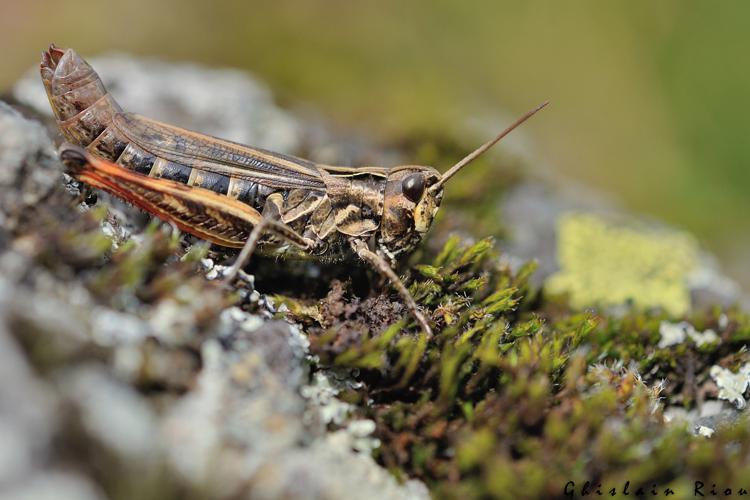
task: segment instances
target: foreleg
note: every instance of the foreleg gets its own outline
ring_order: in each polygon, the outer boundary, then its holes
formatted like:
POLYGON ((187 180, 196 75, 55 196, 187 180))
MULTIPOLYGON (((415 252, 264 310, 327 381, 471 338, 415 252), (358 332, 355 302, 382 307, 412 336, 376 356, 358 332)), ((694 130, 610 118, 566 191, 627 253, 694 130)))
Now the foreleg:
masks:
POLYGON ((415 301, 403 283, 387 262, 387 261, 369 249, 365 243, 360 240, 354 239, 350 241, 352 248, 359 257, 371 265, 387 279, 400 295, 416 320, 428 336, 432 336, 432 331, 426 319, 418 307, 415 301))

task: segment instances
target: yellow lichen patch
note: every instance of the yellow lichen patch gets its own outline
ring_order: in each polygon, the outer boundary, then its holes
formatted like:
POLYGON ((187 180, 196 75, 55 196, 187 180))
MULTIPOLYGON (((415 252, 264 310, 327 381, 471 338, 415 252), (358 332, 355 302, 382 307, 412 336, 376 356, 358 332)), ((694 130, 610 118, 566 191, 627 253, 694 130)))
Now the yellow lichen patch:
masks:
POLYGON ((662 232, 642 230, 606 222, 601 218, 592 214, 572 213, 561 217, 558 224, 558 262, 561 269, 547 280, 546 289, 551 293, 569 293, 572 307, 580 308, 593 305, 615 305, 630 301, 641 307, 661 307, 671 314, 680 315, 690 308, 690 298, 687 282, 688 275, 696 267, 698 256, 698 246, 694 239, 686 234, 675 232, 662 232))

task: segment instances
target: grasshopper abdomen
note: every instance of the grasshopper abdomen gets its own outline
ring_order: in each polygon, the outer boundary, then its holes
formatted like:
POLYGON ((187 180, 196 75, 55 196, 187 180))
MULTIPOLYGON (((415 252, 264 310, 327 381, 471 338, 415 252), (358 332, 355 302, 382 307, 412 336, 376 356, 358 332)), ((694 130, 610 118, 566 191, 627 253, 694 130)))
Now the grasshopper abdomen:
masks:
POLYGON ((269 190, 261 187, 257 182, 219 173, 205 172, 181 163, 162 158, 142 148, 128 138, 114 118, 122 109, 107 90, 98 74, 74 51, 51 47, 43 56, 41 67, 42 78, 60 131, 69 142, 85 148, 100 157, 114 162, 123 167, 151 177, 173 180, 191 186, 201 187, 243 202, 257 209, 261 207, 269 190))

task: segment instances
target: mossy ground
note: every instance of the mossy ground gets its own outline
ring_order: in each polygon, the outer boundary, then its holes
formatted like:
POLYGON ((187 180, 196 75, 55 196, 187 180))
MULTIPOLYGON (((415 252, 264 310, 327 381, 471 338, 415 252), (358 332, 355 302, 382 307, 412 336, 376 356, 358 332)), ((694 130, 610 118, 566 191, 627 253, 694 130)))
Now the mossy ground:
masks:
POLYGON ((743 423, 721 429, 711 438, 696 437, 686 425, 665 423, 663 408, 676 405, 692 410, 698 401, 716 395, 707 373, 713 364, 736 368, 750 356, 742 349, 750 333, 750 318, 736 311, 710 310, 675 319, 660 311, 630 311, 622 315, 570 311, 563 297, 545 297, 527 284, 534 267, 530 263, 514 273, 498 259, 491 239, 469 244, 452 237, 438 254, 415 265, 410 290, 437 324, 434 338, 418 332, 408 318, 388 326, 382 315, 405 316, 404 308, 381 295, 363 301, 347 296, 339 285, 317 308, 293 308, 298 319, 307 321, 313 350, 323 367, 347 368, 363 385, 342 396, 358 406, 359 415, 375 420, 382 445, 374 453, 378 461, 398 476, 422 478, 438 497, 552 498, 562 496, 569 480, 581 487, 585 481, 619 490, 630 480, 629 492, 670 489, 692 495, 695 480, 734 488, 750 486, 742 482, 749 469, 750 432, 743 423), (722 340, 699 347, 688 343, 659 349, 659 325, 666 320, 687 320, 699 329, 713 328, 722 340))
MULTIPOLYGON (((424 481, 438 498, 550 498, 562 496, 569 481, 575 481, 577 493, 586 481, 606 492, 629 483, 629 492, 672 489, 679 496, 691 494, 696 480, 738 492, 750 471, 750 429, 744 421, 718 429, 711 438, 697 436, 686 425, 666 422, 662 410, 669 405, 692 409, 703 400, 717 396, 708 373, 713 364, 735 369, 750 359, 744 347, 750 335, 750 317, 737 311, 715 309, 674 317, 658 310, 612 314, 605 311, 576 312, 563 296, 548 296, 528 284, 535 265, 529 264, 513 271, 500 257, 491 238, 472 242, 453 236, 435 253, 426 245, 407 267, 411 292, 436 324, 433 338, 420 333, 400 300, 374 279, 365 294, 357 283, 334 281, 325 273, 319 279, 328 280, 330 292, 322 299, 304 297, 303 292, 275 297, 288 306, 288 316, 304 325, 317 359, 315 369, 343 369, 360 383, 339 396, 356 407, 356 416, 374 420, 380 445, 373 453, 376 460, 399 478, 415 477, 424 481), (716 331, 721 340, 698 347, 691 342, 659 349, 661 321, 683 321, 716 331)), ((107 210, 96 209, 83 213, 60 191, 29 215, 35 222, 13 236, 13 245, 60 278, 78 276, 91 294, 113 309, 140 314, 139 310, 170 300, 193 316, 186 323, 199 334, 227 305, 242 303, 240 296, 203 277, 199 262, 207 247, 199 245, 186 252, 179 238, 154 224, 140 237, 115 247, 99 228, 107 210)), ((27 334, 21 339, 40 371, 66 360, 46 357, 47 349, 27 334)), ((143 391, 161 391, 166 381, 146 372, 138 383, 143 391)), ((181 346, 195 361, 193 372, 201 366, 198 353, 181 346)))

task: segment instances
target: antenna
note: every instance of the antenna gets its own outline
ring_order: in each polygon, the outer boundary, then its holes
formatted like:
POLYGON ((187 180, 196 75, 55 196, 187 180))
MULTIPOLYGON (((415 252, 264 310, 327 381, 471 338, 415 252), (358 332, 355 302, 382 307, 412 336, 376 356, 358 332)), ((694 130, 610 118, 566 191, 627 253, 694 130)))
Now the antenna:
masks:
POLYGON ((528 112, 518 119, 511 125, 491 140, 482 145, 462 159, 441 176, 439 182, 430 187, 430 190, 436 190, 446 182, 460 170, 491 148, 498 142, 520 125, 532 116, 549 104, 549 100, 545 102, 528 112))

